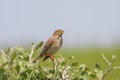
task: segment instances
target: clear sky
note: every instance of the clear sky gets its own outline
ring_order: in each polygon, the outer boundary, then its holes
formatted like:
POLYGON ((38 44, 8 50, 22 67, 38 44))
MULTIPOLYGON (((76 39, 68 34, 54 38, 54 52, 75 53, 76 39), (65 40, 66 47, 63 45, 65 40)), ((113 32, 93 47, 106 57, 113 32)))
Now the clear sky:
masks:
POLYGON ((0 48, 4 45, 12 45, 10 46, 18 45, 29 44, 32 42, 46 41, 52 34, 55 30, 60 28, 64 30, 65 30, 65 32, 63 36, 64 40, 64 45, 77 45, 75 44, 81 45, 94 43, 97 44, 104 44, 106 45, 114 43, 117 41, 120 42, 120 0, 0 0, 0 48))

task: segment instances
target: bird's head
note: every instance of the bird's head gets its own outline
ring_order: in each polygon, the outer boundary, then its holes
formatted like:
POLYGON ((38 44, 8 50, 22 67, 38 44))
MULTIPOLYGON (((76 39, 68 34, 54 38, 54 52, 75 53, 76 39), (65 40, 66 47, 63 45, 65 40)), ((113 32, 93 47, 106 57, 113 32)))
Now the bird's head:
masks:
POLYGON ((59 29, 57 30, 55 30, 53 34, 55 36, 63 36, 61 35, 65 32, 63 30, 59 29))

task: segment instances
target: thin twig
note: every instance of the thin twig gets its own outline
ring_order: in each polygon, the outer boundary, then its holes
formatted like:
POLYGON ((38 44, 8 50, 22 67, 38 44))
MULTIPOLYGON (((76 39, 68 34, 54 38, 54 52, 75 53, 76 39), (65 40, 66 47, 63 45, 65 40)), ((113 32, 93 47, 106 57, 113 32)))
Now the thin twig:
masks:
POLYGON ((112 68, 111 70, 112 65, 115 60, 115 59, 116 58, 114 54, 112 57, 112 61, 110 62, 108 61, 106 57, 105 57, 103 53, 101 53, 102 56, 104 60, 108 63, 108 67, 100 79, 100 80, 104 80, 104 79, 109 72, 113 70, 112 68))
POLYGON ((107 63, 109 66, 110 63, 107 59, 103 53, 101 53, 101 54, 103 58, 107 63))
POLYGON ((57 78, 57 74, 58 70, 57 72, 58 65, 56 59, 54 59, 53 64, 55 65, 53 66, 55 71, 55 75, 54 79, 56 80, 57 78))
POLYGON ((32 61, 32 56, 34 52, 34 44, 32 43, 31 53, 30 53, 29 57, 29 61, 32 65, 33 64, 32 61))
POLYGON ((109 66, 108 64, 108 67, 101 78, 101 80, 105 80, 104 79, 106 76, 112 69, 111 70, 112 62, 109 66))
POLYGON ((114 67, 113 70, 120 69, 120 65, 119 67, 114 67))

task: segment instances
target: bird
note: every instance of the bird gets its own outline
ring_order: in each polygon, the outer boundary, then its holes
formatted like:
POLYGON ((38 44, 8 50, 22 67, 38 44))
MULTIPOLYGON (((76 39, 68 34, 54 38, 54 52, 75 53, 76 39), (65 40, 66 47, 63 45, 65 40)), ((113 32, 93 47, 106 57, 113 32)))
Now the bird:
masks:
POLYGON ((63 43, 63 40, 62 35, 64 32, 64 30, 60 29, 56 29, 58 30, 55 30, 53 34, 47 41, 43 47, 43 48, 41 52, 38 56, 33 62, 34 63, 38 62, 36 61, 40 59, 39 58, 45 57, 43 59, 43 61, 44 61, 49 58, 53 61, 54 64, 54 55, 61 47, 63 43))

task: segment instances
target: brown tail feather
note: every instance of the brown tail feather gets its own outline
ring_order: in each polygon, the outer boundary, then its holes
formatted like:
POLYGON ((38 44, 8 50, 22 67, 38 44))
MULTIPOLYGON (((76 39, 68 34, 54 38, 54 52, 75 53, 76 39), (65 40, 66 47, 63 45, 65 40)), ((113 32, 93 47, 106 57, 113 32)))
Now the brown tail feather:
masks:
POLYGON ((44 61, 49 58, 49 56, 45 56, 43 60, 44 61))

